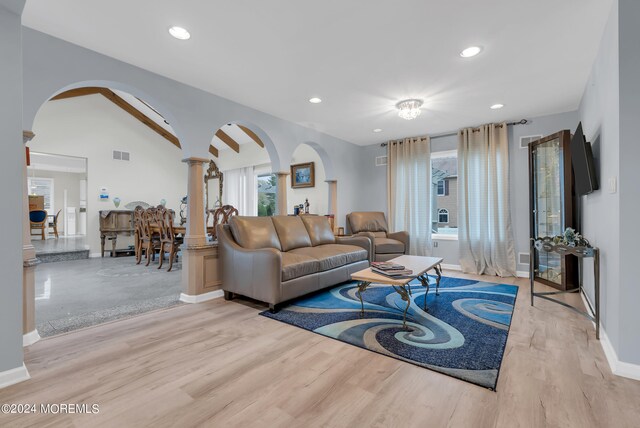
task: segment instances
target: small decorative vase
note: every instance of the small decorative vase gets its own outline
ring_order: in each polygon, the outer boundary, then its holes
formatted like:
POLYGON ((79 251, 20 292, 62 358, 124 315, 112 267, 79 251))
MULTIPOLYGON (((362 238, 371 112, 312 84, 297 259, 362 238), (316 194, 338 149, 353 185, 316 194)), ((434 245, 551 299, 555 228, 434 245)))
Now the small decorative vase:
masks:
POLYGON ((119 197, 115 197, 113 200, 113 202, 116 208, 118 208, 121 202, 121 199, 119 197))
POLYGON ((165 206, 166 206, 167 200, 166 202, 166 198, 165 200, 164 198, 160 200, 160 205, 165 206))

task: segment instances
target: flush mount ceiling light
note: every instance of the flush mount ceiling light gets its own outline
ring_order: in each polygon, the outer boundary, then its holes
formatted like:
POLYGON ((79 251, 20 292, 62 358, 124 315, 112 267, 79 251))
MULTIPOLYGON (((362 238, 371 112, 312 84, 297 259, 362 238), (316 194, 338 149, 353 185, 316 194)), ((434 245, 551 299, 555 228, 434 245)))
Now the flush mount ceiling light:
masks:
POLYGON ((491 106, 490 107, 490 108, 495 110, 503 108, 504 106, 503 104, 497 103, 499 104, 495 104, 491 106))
POLYGON ((168 31, 169 31, 170 35, 177 39, 182 40, 186 40, 190 39, 191 35, 190 35, 189 31, 182 27, 176 26, 171 26, 168 31))
POLYGON ((421 107, 424 101, 417 99, 407 99, 409 100, 404 100, 397 103, 395 107, 399 110, 398 112, 398 116, 406 120, 410 120, 414 119, 421 114, 420 106, 421 107))
POLYGON ((321 103, 323 101, 319 98, 317 97, 313 97, 309 99, 309 102, 315 104, 321 103))
POLYGON ((482 51, 482 47, 478 46, 472 46, 467 48, 460 52, 460 56, 464 58, 468 58, 473 57, 477 55, 482 51))
POLYGON ((374 131, 372 132, 377 133, 382 132, 382 129, 378 128, 372 130, 374 131))

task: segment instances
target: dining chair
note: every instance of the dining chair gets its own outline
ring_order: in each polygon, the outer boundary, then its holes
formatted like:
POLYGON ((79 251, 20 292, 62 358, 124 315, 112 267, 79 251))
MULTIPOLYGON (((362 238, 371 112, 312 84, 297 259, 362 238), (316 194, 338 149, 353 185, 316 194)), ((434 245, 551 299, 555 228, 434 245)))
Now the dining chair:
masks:
POLYGON ((33 210, 29 212, 30 228, 30 234, 34 235, 31 233, 33 229, 40 229, 40 233, 42 240, 46 239, 45 235, 45 231, 47 227, 47 218, 48 214, 46 210, 33 210))
POLYGON ((216 209, 210 210, 207 214, 207 225, 208 223, 208 218, 210 213, 213 217, 213 230, 210 234, 215 241, 217 239, 216 232, 216 226, 219 224, 228 224, 230 218, 234 215, 239 215, 238 209, 237 209, 231 205, 224 205, 216 209))
POLYGON ((159 235, 160 243, 159 264, 158 269, 162 268, 165 251, 169 253, 169 264, 168 273, 172 270, 173 263, 177 256, 178 249, 183 242, 183 238, 176 236, 173 226, 174 224, 174 217, 172 211, 163 207, 156 210, 156 222, 160 231, 159 235))
MULTIPOLYGON (((139 241, 139 250, 140 248, 138 264, 141 262, 142 252, 144 249, 147 261, 145 266, 149 266, 150 262, 155 260, 155 253, 160 247, 160 243, 159 234, 154 232, 152 225, 157 224, 156 214, 157 208, 150 208, 146 209, 138 210, 140 218, 139 241)), ((135 217, 135 209, 134 211, 134 219, 135 217)))
POLYGON ((52 220, 48 224, 49 227, 53 229, 53 232, 49 232, 51 233, 49 234, 53 233, 56 239, 58 239, 59 235, 57 226, 59 217, 62 210, 61 209, 54 215, 52 220))

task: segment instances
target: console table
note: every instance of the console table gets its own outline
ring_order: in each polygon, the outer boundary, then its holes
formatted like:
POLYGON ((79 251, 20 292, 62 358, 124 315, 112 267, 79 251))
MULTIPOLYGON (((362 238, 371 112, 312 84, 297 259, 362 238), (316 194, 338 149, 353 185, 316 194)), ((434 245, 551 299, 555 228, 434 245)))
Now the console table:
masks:
POLYGON ((599 248, 596 247, 578 246, 573 247, 560 244, 554 244, 552 237, 544 237, 537 240, 539 244, 539 251, 553 252, 562 255, 573 255, 578 257, 580 278, 577 287, 565 290, 548 292, 534 292, 534 285, 535 281, 534 270, 535 244, 532 239, 530 250, 530 276, 531 306, 534 306, 534 297, 542 298, 557 303, 570 309, 579 314, 584 316, 594 322, 596 327, 596 337, 599 341, 600 321, 600 257, 599 248), (590 257, 594 259, 594 277, 595 299, 595 309, 591 304, 584 291, 582 284, 582 265, 583 259, 590 257), (583 311, 565 302, 556 299, 549 296, 566 293, 582 293, 585 297, 584 299, 587 304, 589 311, 583 311))
POLYGON ((115 258, 117 235, 134 236, 134 223, 133 216, 134 212, 130 210, 99 210, 100 220, 101 256, 104 257, 106 238, 112 242, 111 256, 115 258))

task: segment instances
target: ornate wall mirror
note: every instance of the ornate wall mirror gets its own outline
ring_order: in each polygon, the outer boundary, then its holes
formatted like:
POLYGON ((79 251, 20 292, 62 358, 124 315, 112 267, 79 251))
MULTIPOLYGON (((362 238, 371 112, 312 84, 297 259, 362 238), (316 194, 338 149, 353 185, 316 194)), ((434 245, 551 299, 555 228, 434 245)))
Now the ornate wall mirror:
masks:
POLYGON ((223 183, 223 173, 218 168, 215 162, 211 160, 204 179, 205 183, 205 189, 206 209, 208 210, 217 208, 222 205, 223 183), (211 186, 210 181, 212 181, 211 186))

